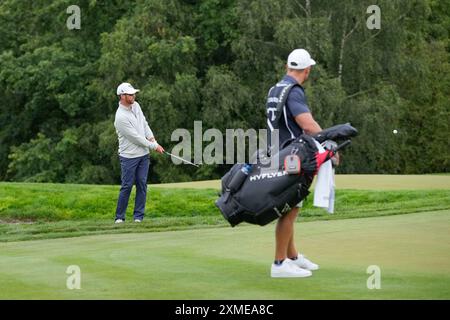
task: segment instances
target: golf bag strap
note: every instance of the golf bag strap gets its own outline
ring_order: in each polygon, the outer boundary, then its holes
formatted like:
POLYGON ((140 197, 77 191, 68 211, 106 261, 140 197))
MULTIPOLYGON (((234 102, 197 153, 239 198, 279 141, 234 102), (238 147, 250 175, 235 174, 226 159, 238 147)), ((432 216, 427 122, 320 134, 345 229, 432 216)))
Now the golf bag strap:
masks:
POLYGON ((284 88, 281 92, 280 95, 275 116, 276 116, 274 122, 273 120, 272 124, 274 128, 279 128, 279 122, 281 117, 283 113, 283 109, 289 95, 290 90, 294 87, 299 85, 296 83, 292 84, 290 84, 285 87, 284 88))

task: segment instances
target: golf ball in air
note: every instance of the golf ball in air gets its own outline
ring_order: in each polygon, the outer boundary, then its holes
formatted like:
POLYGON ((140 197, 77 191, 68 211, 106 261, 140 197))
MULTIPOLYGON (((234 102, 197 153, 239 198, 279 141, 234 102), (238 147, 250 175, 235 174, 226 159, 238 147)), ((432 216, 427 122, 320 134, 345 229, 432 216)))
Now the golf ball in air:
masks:
POLYGON ((398 132, 395 128, 393 131, 394 134, 397 134, 398 132))

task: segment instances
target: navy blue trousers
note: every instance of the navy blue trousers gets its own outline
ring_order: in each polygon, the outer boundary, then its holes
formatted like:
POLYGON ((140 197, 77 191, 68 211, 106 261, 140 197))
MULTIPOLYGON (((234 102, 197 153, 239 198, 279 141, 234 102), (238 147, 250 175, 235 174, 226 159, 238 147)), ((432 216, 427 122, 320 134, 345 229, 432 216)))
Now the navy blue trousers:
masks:
POLYGON ((125 220, 125 215, 133 185, 136 184, 136 194, 134 211, 133 215, 134 219, 138 219, 142 220, 144 216, 147 190, 147 179, 150 161, 148 155, 136 158, 126 158, 119 156, 121 167, 121 187, 116 210, 116 220, 119 219, 125 220))

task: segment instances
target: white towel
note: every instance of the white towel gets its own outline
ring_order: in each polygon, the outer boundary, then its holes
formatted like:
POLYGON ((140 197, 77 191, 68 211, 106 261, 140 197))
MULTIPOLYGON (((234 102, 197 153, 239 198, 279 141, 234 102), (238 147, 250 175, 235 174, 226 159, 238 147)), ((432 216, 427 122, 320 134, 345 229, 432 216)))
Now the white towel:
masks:
MULTIPOLYGON (((334 174, 334 170, 331 161, 326 161, 320 167, 317 175, 317 179, 314 191, 314 201, 313 205, 317 207, 327 208, 327 211, 332 214, 334 211, 335 189, 334 174)), ((316 141, 315 141, 320 153, 325 152, 325 149, 316 141)))

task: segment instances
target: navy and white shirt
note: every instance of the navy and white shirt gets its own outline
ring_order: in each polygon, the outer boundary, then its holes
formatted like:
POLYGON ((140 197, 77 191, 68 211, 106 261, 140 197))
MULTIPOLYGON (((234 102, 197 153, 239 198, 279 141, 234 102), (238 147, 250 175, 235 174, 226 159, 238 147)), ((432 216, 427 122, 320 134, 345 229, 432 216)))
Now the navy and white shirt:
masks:
MULTIPOLYGON (((283 111, 278 125, 279 131, 279 147, 287 140, 297 137, 303 133, 303 129, 296 123, 295 118, 298 115, 304 113, 310 113, 310 110, 307 104, 307 101, 303 87, 299 85, 292 87, 289 93, 285 104, 282 111, 283 111)), ((280 82, 279 82, 269 90, 267 101, 267 120, 268 128, 270 131, 274 129, 275 112, 278 102, 279 97, 283 88, 291 84, 296 84, 297 82, 294 78, 286 74, 280 82)))

